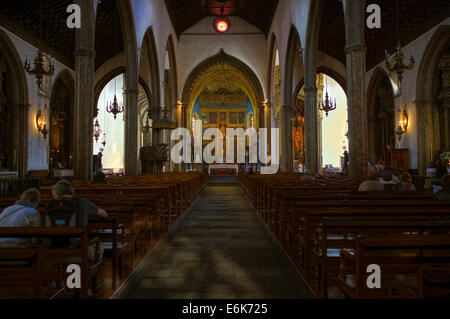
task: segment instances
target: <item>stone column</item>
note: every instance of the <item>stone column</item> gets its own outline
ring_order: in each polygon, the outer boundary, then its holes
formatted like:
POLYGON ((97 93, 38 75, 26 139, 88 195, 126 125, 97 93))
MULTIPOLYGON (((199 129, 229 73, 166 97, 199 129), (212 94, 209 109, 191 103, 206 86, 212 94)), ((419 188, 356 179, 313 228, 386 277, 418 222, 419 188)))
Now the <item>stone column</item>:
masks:
POLYGON ((346 54, 347 82, 348 113, 349 125, 349 177, 361 179, 366 178, 367 172, 368 147, 367 114, 367 106, 365 102, 365 83, 366 61, 366 50, 364 38, 365 22, 365 13, 364 0, 349 0, 344 2, 344 9, 346 29, 346 46, 345 50, 346 54))
POLYGON ((292 138, 293 140, 292 131, 292 107, 289 105, 285 105, 281 107, 281 133, 282 140, 281 153, 281 170, 284 172, 293 172, 293 147, 292 138))
POLYGON ((126 88, 124 92, 126 104, 125 109, 125 141, 124 158, 125 174, 128 176, 137 176, 139 173, 138 145, 139 141, 138 126, 138 95, 139 91, 135 88, 126 88))
POLYGON ((305 163, 308 169, 313 173, 319 173, 319 158, 318 121, 317 94, 317 90, 316 85, 312 87, 307 87, 304 89, 305 99, 305 163))
POLYGON ((82 23, 81 28, 75 30, 75 50, 74 54, 75 58, 75 94, 74 117, 74 171, 75 179, 85 181, 91 181, 93 173, 93 134, 94 96, 94 76, 95 38, 95 24, 93 3, 92 0, 75 0, 81 9, 82 23))

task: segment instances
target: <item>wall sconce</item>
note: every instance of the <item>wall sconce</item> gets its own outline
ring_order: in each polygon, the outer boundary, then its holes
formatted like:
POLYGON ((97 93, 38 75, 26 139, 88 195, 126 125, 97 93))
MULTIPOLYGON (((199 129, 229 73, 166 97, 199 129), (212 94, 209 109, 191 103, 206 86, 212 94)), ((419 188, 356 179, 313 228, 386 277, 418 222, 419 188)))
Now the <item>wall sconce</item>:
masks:
POLYGON ((399 142, 401 139, 403 134, 406 133, 408 125, 408 117, 404 109, 403 111, 398 110, 399 114, 399 119, 397 128, 395 132, 397 134, 399 142))
POLYGON ((38 111, 37 115, 36 116, 36 123, 38 131, 42 133, 45 140, 47 138, 48 130, 46 124, 45 118, 42 112, 43 111, 38 111))

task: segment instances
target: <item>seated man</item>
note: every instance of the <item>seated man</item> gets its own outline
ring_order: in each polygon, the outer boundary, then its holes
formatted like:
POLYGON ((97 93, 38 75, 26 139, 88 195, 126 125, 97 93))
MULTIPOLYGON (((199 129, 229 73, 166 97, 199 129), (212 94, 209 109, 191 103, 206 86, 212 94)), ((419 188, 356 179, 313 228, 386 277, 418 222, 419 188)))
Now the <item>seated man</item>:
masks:
MULTIPOLYGON (((37 208, 40 202, 40 192, 35 188, 31 188, 22 193, 20 201, 15 202, 15 204, 4 209, 0 216, 0 227, 41 227, 41 219, 40 214, 36 208, 37 208)), ((8 238, 0 238, 0 247, 25 247, 31 245, 31 239, 8 238)))
POLYGON ((450 175, 444 175, 441 180, 441 190, 439 190, 436 194, 436 199, 441 200, 450 200, 450 175))
MULTIPOLYGON (((55 200, 51 201, 46 207, 46 211, 48 215, 46 219, 45 226, 50 227, 87 227, 89 216, 97 216, 101 218, 107 218, 108 216, 107 212, 99 208, 89 200, 80 198, 73 198, 74 192, 72 185, 66 181, 60 181, 53 186, 52 190, 52 194, 55 200)), ((103 253, 103 248, 100 243, 89 247, 89 261, 101 260, 103 253)), ((52 246, 59 248, 66 247, 77 246, 80 244, 72 241, 66 242, 52 240, 52 246)))
POLYGON ((380 178, 380 174, 374 171, 372 171, 368 177, 368 180, 367 180, 362 183, 361 184, 359 188, 359 192, 380 192, 384 191, 384 184, 378 181, 378 178, 380 178))

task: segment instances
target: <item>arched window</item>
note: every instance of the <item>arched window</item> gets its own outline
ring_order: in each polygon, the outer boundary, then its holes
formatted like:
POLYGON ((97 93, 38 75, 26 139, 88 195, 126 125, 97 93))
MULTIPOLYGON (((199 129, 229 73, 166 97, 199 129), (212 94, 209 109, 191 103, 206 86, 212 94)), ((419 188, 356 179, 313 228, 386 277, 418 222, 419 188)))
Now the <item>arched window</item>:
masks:
POLYGON ((107 105, 110 105, 116 101, 118 106, 123 110, 124 106, 123 90, 124 84, 124 74, 120 74, 110 81, 103 89, 98 100, 98 117, 94 121, 94 134, 96 129, 95 125, 98 123, 101 131, 99 136, 94 136, 94 147, 93 149, 94 155, 102 154, 102 162, 105 173, 122 173, 124 169, 124 112, 115 114, 116 118, 114 118, 114 114, 107 111, 107 105))

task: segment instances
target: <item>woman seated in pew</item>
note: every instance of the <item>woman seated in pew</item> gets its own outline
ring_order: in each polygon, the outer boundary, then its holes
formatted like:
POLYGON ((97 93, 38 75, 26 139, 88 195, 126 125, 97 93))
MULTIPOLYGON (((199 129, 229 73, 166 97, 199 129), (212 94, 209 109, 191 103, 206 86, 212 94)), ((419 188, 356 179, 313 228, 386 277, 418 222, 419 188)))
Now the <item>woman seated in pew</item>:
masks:
POLYGON ((398 184, 398 190, 401 191, 416 191, 415 185, 411 182, 413 181, 411 174, 407 172, 403 172, 399 177, 400 181, 398 184))
MULTIPOLYGON (((97 207, 93 202, 83 198, 73 198, 74 190, 71 184, 67 181, 61 181, 52 186, 52 193, 54 200, 47 204, 46 209, 47 215, 45 223, 46 227, 87 227, 89 217, 94 217, 107 218, 108 216, 106 211, 97 207)), ((102 259, 104 250, 100 242, 89 247, 88 253, 90 261, 97 261, 102 259)), ((52 242, 53 247, 55 245, 63 247, 79 245, 79 243, 68 242, 60 242, 56 243, 52 242)))
MULTIPOLYGON (((39 211, 36 209, 40 202, 40 192, 35 188, 31 188, 22 193, 20 200, 15 202, 15 204, 4 209, 0 215, 0 227, 41 227, 41 219, 39 211)), ((25 247, 31 245, 31 239, 7 238, 0 238, 0 247, 25 247)))
POLYGON ((441 200, 450 200, 450 175, 444 175, 441 180, 441 190, 439 190, 436 194, 436 199, 441 200))

